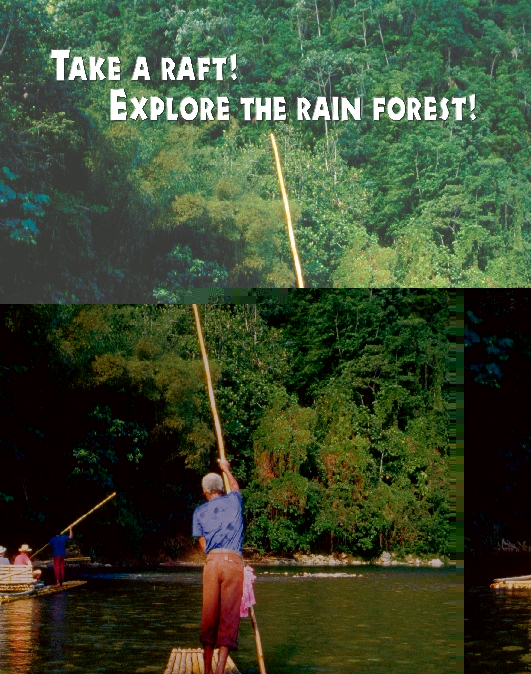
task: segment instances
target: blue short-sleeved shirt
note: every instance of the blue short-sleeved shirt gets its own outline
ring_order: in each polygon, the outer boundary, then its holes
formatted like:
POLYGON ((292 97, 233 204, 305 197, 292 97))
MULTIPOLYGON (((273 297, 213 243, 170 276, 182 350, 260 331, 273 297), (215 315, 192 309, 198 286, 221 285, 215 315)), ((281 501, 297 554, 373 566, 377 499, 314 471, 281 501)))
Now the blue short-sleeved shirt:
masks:
POLYGON ((65 546, 69 539, 69 536, 65 534, 61 534, 53 537, 50 539, 49 544, 52 548, 54 557, 61 556, 66 556, 66 550, 65 546))
POLYGON ((243 520, 242 505, 243 501, 241 495, 238 491, 233 491, 228 494, 211 499, 197 508, 193 515, 193 527, 192 536, 197 537, 204 537, 206 541, 206 553, 213 549, 222 548, 242 552, 243 532, 243 520))

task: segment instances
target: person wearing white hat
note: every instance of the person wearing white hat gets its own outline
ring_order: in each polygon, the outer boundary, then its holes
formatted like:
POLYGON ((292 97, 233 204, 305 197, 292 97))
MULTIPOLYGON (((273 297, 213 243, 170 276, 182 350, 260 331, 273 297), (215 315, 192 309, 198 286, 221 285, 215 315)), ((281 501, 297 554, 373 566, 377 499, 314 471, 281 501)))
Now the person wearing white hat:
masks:
POLYGON ((6 548, 2 546, 0 546, 0 565, 10 565, 10 563, 9 559, 5 557, 6 548))
MULTIPOLYGON (((23 544, 19 549, 20 554, 15 557, 13 564, 16 565, 28 565, 32 566, 31 560, 27 553, 33 551, 27 544, 23 544)), ((37 580, 39 580, 42 573, 41 569, 33 569, 33 577, 37 580)))
POLYGON ((31 564, 31 560, 27 553, 33 551, 27 544, 23 544, 19 549, 20 554, 16 556, 13 563, 16 565, 20 565, 31 564))

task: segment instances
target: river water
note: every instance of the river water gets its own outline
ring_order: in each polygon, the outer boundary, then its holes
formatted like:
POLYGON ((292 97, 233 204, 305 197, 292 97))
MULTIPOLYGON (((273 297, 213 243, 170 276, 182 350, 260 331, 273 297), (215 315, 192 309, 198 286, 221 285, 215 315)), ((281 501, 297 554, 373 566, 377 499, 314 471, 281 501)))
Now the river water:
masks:
MULTIPOLYGON (((456 620, 455 614, 461 580, 453 569, 437 569, 365 566, 352 568, 311 568, 255 567, 256 612, 268 674, 326 673, 349 674, 449 674, 456 671, 454 657, 456 620)), ((201 609, 201 569, 181 569, 146 573, 103 574, 91 575, 86 585, 69 591, 44 597, 18 601, 0 606, 0 674, 135 673, 163 674, 172 647, 199 648, 198 631, 201 609)), ((249 619, 243 619, 240 630, 240 649, 232 656, 242 674, 253 674, 258 671, 252 626, 249 619)))
POLYGON ((492 590, 487 586, 477 586, 469 588, 466 594, 465 653, 466 671, 484 674, 521 674, 531 671, 531 606, 529 590, 492 590))

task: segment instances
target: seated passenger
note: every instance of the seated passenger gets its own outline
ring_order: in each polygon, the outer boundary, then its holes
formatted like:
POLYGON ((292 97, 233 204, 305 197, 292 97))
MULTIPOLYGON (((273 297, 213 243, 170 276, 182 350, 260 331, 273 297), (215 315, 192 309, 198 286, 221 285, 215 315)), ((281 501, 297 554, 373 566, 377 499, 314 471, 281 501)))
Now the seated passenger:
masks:
MULTIPOLYGON (((20 554, 15 557, 13 564, 16 565, 28 565, 32 568, 32 563, 30 557, 26 554, 31 551, 32 551, 27 544, 23 544, 19 550, 20 554)), ((32 573, 33 577, 38 581, 42 574, 42 569, 34 569, 32 573)))
POLYGON ((5 556, 6 548, 2 546, 0 546, 0 565, 10 565, 10 563, 9 559, 5 556))
POLYGON ((23 544, 19 550, 20 554, 16 556, 13 562, 14 565, 23 565, 27 564, 32 565, 31 560, 27 553, 33 550, 26 544, 23 544))

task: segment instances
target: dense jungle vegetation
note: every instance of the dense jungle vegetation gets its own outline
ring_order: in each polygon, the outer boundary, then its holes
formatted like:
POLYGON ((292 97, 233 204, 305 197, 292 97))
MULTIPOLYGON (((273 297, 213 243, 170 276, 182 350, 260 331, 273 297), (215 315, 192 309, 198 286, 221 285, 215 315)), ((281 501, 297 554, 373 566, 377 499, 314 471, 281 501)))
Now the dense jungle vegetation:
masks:
POLYGON ((271 0, 220 2, 141 0, 0 0, 0 298, 21 302, 178 301, 180 289, 188 287, 285 287, 295 284, 268 132, 275 128, 294 214, 300 255, 307 286, 366 287, 528 287, 530 280, 530 198, 531 4, 526 0, 271 0), (235 113, 241 96, 285 96, 288 111, 294 111, 296 97, 361 97, 364 113, 362 121, 298 121, 292 113, 285 122, 244 121, 240 111, 228 122, 109 121, 109 89, 123 86, 129 97, 228 96, 235 113), (424 121, 372 121, 373 97, 451 97, 476 95, 476 119, 424 121), (237 80, 160 81, 160 57, 227 57, 238 54, 237 80), (71 56, 121 57, 123 81, 56 81, 51 49, 71 49, 71 56), (130 82, 135 57, 146 56, 152 79, 130 82))
MULTIPOLYGON (((210 304, 200 308, 229 459, 243 490, 246 508, 246 547, 256 551, 290 554, 296 551, 347 552, 369 558, 387 550, 400 555, 451 554, 450 462, 452 395, 452 290, 295 290, 252 304, 210 304)), ((23 539, 37 549, 51 534, 85 512, 115 489, 119 496, 80 526, 76 535, 83 552, 105 560, 178 557, 190 544, 192 510, 203 501, 199 480, 204 472, 216 468, 217 449, 191 307, 183 305, 69 305, 1 305, 0 310, 0 527, 3 544, 13 550, 23 539)))

